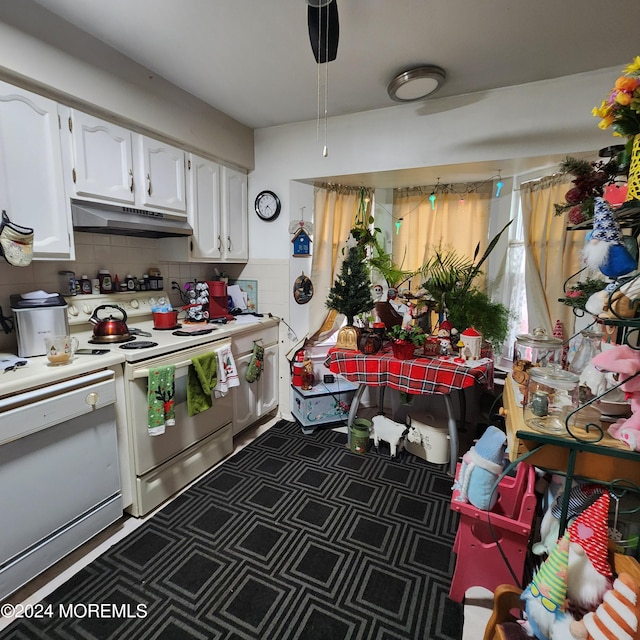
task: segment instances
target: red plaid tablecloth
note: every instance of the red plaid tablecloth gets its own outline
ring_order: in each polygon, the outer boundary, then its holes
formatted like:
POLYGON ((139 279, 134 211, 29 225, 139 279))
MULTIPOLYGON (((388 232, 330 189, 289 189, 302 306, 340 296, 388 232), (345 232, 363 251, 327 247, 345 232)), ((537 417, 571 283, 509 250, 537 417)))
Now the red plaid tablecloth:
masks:
POLYGON ((366 355, 360 352, 335 349, 330 350, 328 356, 330 371, 341 375, 351 382, 373 386, 387 386, 411 394, 432 394, 445 393, 479 384, 490 389, 493 387, 493 362, 489 361, 472 368, 433 357, 419 357, 406 360, 401 360, 394 358, 390 346, 374 355, 366 355))

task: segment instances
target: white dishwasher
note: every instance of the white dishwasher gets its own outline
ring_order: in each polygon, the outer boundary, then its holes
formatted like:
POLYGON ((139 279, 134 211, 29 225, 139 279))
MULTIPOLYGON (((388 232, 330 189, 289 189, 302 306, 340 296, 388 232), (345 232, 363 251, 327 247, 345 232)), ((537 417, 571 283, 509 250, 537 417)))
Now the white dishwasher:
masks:
POLYGON ((0 531, 0 601, 122 516, 122 505, 116 434, 114 373, 109 370, 103 370, 14 395, 0 400, 0 512, 3 516, 0 531))

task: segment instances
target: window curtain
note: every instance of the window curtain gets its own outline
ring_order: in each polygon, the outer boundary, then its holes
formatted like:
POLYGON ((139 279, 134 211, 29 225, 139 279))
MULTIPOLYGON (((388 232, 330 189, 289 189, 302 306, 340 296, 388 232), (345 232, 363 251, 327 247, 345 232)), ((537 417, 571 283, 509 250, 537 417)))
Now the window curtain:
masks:
MULTIPOLYGON (((361 200, 362 189, 329 185, 316 189, 314 201, 314 229, 311 277, 314 287, 314 294, 309 303, 309 342, 316 343, 325 340, 341 327, 345 317, 326 307, 326 300, 344 259, 343 251, 357 216, 361 200)), ((370 199, 372 194, 366 190, 365 195, 370 199)))
POLYGON ((582 268, 581 250, 585 243, 586 231, 567 231, 567 217, 555 215, 554 204, 562 202, 571 184, 571 175, 548 176, 538 181, 521 184, 520 188, 525 254, 525 279, 527 302, 528 328, 529 332, 538 327, 545 329, 551 335, 555 321, 560 320, 564 325, 566 338, 573 333, 575 319, 571 308, 558 301, 564 294, 564 283, 582 268))
POLYGON ((393 263, 407 271, 418 270, 430 257, 434 248, 452 249, 461 256, 473 257, 476 245, 480 242, 480 256, 488 245, 489 218, 492 192, 492 182, 461 185, 438 185, 395 190, 393 200, 393 216, 396 227, 393 239, 393 263), (430 197, 433 192, 436 197, 433 206, 430 197))

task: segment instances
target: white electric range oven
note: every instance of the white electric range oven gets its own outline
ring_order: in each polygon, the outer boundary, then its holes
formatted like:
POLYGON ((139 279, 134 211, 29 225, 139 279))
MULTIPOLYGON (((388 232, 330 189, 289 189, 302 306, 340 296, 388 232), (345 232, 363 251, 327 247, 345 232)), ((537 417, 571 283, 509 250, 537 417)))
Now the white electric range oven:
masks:
MULTIPOLYGON (((125 509, 135 516, 145 515, 229 454, 233 448, 231 394, 215 399, 212 408, 192 417, 188 415, 186 397, 187 374, 193 358, 208 353, 231 341, 224 325, 209 324, 183 325, 177 329, 162 330, 153 328, 150 299, 167 295, 160 291, 102 295, 81 295, 67 298, 70 330, 79 340, 81 349, 106 349, 123 355, 124 398, 116 402, 121 447, 126 447, 120 458, 123 475, 123 490, 125 509), (175 364, 175 426, 166 427, 163 435, 150 436, 148 429, 148 378, 150 369, 175 364), (115 305, 126 312, 126 326, 134 338, 120 341, 96 342, 89 319, 99 305, 115 305), (197 332, 187 335, 176 335, 176 330, 197 332)), ((97 315, 101 319, 122 319, 119 309, 100 309, 97 315)), ((100 355, 78 355, 77 358, 100 358, 100 355)))

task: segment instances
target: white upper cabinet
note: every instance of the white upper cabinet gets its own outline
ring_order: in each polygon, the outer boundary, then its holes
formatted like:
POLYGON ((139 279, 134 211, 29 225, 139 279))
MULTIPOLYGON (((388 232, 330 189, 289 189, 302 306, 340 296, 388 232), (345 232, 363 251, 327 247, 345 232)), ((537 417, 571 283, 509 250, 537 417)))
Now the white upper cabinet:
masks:
POLYGON ((75 259, 70 206, 64 187, 58 111, 57 103, 48 99, 0 81, 0 209, 5 209, 12 221, 19 225, 34 228, 33 259, 55 259, 70 260, 75 259))
POLYGON ((75 196, 131 204, 135 203, 132 145, 132 133, 124 128, 76 110, 69 109, 67 115, 67 123, 71 136, 72 159, 71 176, 75 196))
POLYGON ((223 233, 222 237, 224 258, 229 261, 248 261, 248 220, 247 197, 247 178, 246 174, 228 167, 222 167, 222 182, 222 223, 223 233))
POLYGON ((188 218, 194 232, 193 238, 189 238, 191 258, 195 260, 210 261, 219 261, 222 257, 222 237, 220 203, 220 181, 221 165, 191 154, 189 162, 189 195, 188 218))
POLYGON ((187 209, 185 181, 185 151, 141 135, 136 135, 136 143, 138 150, 138 175, 136 192, 138 196, 140 206, 152 209, 160 208, 185 213, 187 209))
POLYGON ((152 210, 163 210, 186 215, 185 151, 74 109, 65 109, 65 120, 68 132, 70 190, 75 197, 82 199, 130 205, 137 208, 152 210))
POLYGON ((195 232, 191 238, 170 238, 163 241, 170 259, 179 261, 240 263, 248 261, 247 178, 246 174, 190 153, 188 163, 188 220, 195 232))

